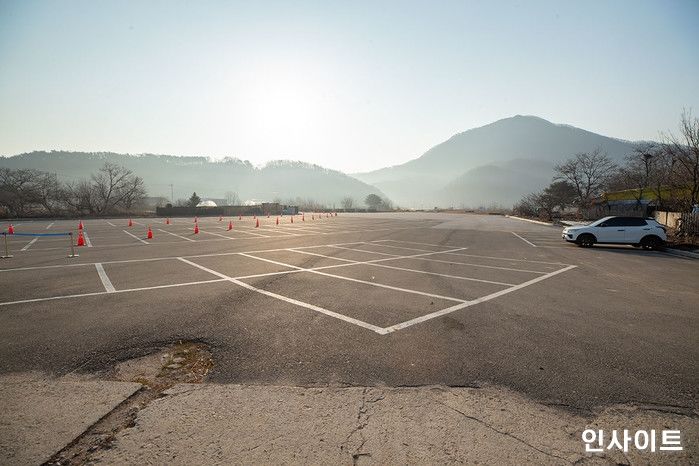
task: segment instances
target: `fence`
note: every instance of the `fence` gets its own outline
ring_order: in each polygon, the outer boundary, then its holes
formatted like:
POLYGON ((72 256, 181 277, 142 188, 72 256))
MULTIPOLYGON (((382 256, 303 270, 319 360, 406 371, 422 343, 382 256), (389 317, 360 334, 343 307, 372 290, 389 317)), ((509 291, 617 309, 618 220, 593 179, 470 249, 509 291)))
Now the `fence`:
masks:
POLYGON ((677 212, 661 211, 656 211, 654 214, 654 218, 660 223, 670 228, 675 229, 679 220, 681 219, 682 213, 677 212))
POLYGON ((280 215, 284 207, 277 203, 264 203, 260 205, 242 206, 193 207, 176 206, 166 207, 156 207, 156 215, 162 217, 193 216, 222 216, 253 215, 280 215))
POLYGON ((678 212, 656 211, 654 216, 658 222, 670 228, 679 230, 680 233, 692 235, 699 235, 699 213, 694 213, 686 212, 682 213, 678 212))
POLYGON ((683 213, 681 216, 679 226, 678 224, 678 229, 680 233, 688 235, 699 235, 699 213, 683 213))

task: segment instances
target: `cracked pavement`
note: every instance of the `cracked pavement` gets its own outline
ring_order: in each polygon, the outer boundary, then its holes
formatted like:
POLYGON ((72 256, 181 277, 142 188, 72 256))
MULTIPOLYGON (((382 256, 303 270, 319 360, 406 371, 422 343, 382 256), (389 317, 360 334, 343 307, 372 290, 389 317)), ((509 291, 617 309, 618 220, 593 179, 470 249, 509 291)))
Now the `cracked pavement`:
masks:
POLYGON ((587 426, 612 429, 621 425, 639 428, 660 428, 667 424, 679 427, 686 433, 697 432, 698 421, 696 417, 624 406, 612 407, 587 416, 540 404, 508 390, 495 387, 471 388, 430 387, 396 388, 383 387, 317 388, 205 384, 201 385, 181 385, 175 387, 140 412, 133 428, 121 431, 113 448, 101 452, 96 459, 109 464, 221 464, 233 461, 237 464, 444 464, 448 463, 523 464, 690 464, 697 456, 696 443, 689 442, 683 452, 653 455, 630 452, 625 456, 615 451, 593 457, 582 453, 580 435, 587 426))

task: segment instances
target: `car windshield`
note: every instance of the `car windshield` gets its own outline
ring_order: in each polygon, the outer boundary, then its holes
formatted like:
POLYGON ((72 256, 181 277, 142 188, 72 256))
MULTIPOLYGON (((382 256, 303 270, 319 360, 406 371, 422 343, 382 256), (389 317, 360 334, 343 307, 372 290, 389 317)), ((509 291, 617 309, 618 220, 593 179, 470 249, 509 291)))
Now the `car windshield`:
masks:
POLYGON ((610 219, 613 218, 608 216, 594 221, 587 224, 587 226, 596 226, 604 222, 605 221, 610 219))

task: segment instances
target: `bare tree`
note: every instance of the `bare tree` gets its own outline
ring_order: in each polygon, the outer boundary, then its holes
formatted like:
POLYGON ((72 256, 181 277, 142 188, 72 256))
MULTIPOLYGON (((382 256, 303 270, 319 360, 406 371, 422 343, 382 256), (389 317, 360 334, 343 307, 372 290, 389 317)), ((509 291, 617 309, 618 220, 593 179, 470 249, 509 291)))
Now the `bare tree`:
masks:
POLYGON ((520 215, 534 217, 539 217, 548 220, 552 219, 556 210, 563 210, 574 203, 576 195, 576 191, 572 185, 566 181, 560 180, 553 182, 546 188, 540 192, 529 194, 525 196, 513 207, 513 211, 520 215))
POLYGON ((381 199, 380 209, 383 210, 388 211, 393 210, 393 202, 388 198, 386 197, 381 199))
POLYGON ((114 210, 118 207, 130 210, 138 201, 142 200, 145 195, 145 190, 143 186, 143 180, 139 177, 135 176, 132 171, 123 166, 118 165, 110 162, 106 162, 98 172, 92 176, 92 180, 94 196, 94 203, 95 213, 99 214, 103 214, 114 210))
POLYGON ((124 209, 129 212, 135 207, 141 205, 146 195, 146 192, 143 181, 140 177, 131 175, 128 179, 117 191, 117 201, 115 205, 124 209))
POLYGON ((96 198, 93 187, 88 181, 84 180, 83 181, 70 183, 66 184, 63 193, 62 201, 72 212, 79 215, 82 214, 95 214, 97 211, 95 204, 95 198, 96 198))
POLYGON ((68 183, 63 190, 62 201, 68 208, 78 214, 104 215, 120 211, 129 211, 144 201, 146 193, 143 180, 124 167, 106 162, 99 172, 91 177, 90 181, 85 180, 75 183, 68 183))
POLYGON ((566 180, 574 187, 576 194, 576 203, 580 209, 588 206, 593 198, 600 195, 605 184, 616 167, 606 154, 599 149, 596 149, 589 153, 581 153, 577 154, 572 158, 554 167, 556 174, 553 180, 566 180))
POLYGON ((62 197, 62 187, 60 182, 59 182, 56 174, 50 173, 39 172, 36 177, 35 182, 35 192, 36 202, 43 207, 47 214, 55 214, 60 208, 60 201, 62 197))
POLYGON ((681 117, 680 126, 680 136, 678 137, 671 133, 664 134, 663 137, 667 154, 671 157, 675 167, 674 174, 676 178, 675 182, 678 186, 682 186, 689 190, 689 195, 683 207, 689 209, 694 205, 699 203, 699 118, 693 117, 690 111, 684 110, 681 117))
POLYGON ((225 194, 225 199, 226 205, 239 205, 240 203, 240 199, 237 193, 232 191, 227 191, 225 194))
POLYGON ((350 196, 346 196, 341 200, 341 204, 344 210, 350 210, 354 208, 354 199, 350 196))
POLYGON ((3 206, 11 216, 20 217, 26 215, 29 211, 32 204, 36 202, 37 198, 35 190, 35 181, 39 172, 29 169, 11 170, 7 168, 0 168, 0 206, 3 206))

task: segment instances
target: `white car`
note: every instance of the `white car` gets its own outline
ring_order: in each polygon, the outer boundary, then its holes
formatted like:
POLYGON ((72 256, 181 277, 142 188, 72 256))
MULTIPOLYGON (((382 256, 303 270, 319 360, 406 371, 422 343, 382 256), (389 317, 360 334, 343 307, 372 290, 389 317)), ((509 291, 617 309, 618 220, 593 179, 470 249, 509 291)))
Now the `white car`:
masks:
POLYGON ((608 216, 586 225, 575 225, 563 229, 562 236, 566 241, 575 243, 582 247, 592 247, 595 243, 606 244, 626 244, 650 250, 662 247, 667 239, 665 227, 652 218, 608 216))

